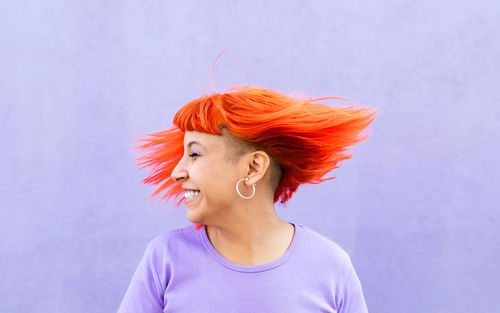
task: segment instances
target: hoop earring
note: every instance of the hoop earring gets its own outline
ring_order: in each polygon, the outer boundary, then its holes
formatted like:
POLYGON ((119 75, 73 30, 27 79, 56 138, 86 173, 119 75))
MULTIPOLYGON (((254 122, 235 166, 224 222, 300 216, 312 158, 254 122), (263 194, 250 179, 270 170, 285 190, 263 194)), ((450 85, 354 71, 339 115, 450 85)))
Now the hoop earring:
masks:
POLYGON ((236 185, 236 190, 239 196, 245 199, 251 199, 255 194, 255 184, 252 184, 253 190, 252 195, 248 197, 242 195, 239 190, 239 183, 244 180, 247 181, 248 181, 249 178, 247 177, 248 178, 240 179, 236 185))

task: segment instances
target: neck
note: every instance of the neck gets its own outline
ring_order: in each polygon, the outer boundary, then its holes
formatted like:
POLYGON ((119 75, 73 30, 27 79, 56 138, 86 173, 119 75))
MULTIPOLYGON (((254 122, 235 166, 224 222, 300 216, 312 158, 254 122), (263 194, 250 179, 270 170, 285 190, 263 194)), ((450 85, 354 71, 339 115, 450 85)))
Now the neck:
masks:
MULTIPOLYGON (((267 210, 265 214, 261 211, 256 214, 247 214, 244 216, 233 216, 232 222, 221 223, 216 225, 205 225, 206 229, 207 235, 214 248, 222 255, 235 263, 252 265, 258 263, 266 263, 278 258, 287 250, 293 237, 294 226, 287 222, 282 220, 277 216, 273 206, 272 210, 267 210)), ((241 210, 238 212, 253 212, 251 211, 241 210)))

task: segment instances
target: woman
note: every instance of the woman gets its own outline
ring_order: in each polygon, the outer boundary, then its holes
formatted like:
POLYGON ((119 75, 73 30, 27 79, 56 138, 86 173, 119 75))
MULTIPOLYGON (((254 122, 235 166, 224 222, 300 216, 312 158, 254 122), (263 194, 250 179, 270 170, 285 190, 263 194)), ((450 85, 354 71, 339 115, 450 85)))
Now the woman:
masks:
POLYGON ((334 242, 303 225, 282 220, 277 215, 273 204, 279 201, 284 205, 302 183, 316 184, 334 178, 322 178, 325 174, 340 166, 342 161, 352 157, 349 147, 364 140, 369 134, 361 134, 376 116, 376 111, 367 108, 333 107, 312 102, 327 99, 343 99, 335 97, 308 99, 296 99, 266 88, 234 87, 225 92, 206 95, 187 104, 173 118, 173 127, 165 131, 149 134, 138 148, 148 152, 137 160, 142 167, 152 166, 151 173, 143 182, 160 186, 151 197, 165 191, 162 200, 184 195, 175 205, 185 201, 189 221, 196 224, 166 232, 154 238, 148 245, 119 308, 120 313, 155 312, 259 312, 367 312, 361 285, 347 253, 334 242))

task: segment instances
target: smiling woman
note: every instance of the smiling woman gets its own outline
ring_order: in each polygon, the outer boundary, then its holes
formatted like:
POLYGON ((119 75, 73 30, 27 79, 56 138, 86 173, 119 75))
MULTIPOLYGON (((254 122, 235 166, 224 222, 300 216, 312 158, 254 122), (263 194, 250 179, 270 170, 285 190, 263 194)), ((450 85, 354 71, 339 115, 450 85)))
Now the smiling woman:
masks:
POLYGON ((213 93, 189 102, 177 112, 173 119, 173 125, 169 130, 148 134, 146 138, 137 140, 141 145, 136 148, 146 153, 137 159, 140 168, 152 167, 150 175, 142 182, 159 186, 150 197, 163 193, 162 200, 183 196, 175 205, 185 202, 187 218, 195 224, 161 234, 149 243, 120 307, 119 312, 313 312, 367 312, 361 286, 348 254, 334 242, 303 225, 282 220, 277 216, 274 204, 278 201, 284 205, 302 183, 316 184, 334 178, 323 178, 327 173, 340 166, 343 161, 352 157, 351 146, 364 140, 369 135, 363 132, 374 119, 378 111, 363 107, 333 107, 314 102, 329 99, 351 100, 335 97, 297 99, 269 89, 238 86, 221 93, 213 93), (192 295, 197 295, 193 302, 192 295))
MULTIPOLYGON (((185 131, 193 131, 215 135, 223 135, 223 130, 226 129, 231 133, 226 136, 227 147, 233 151, 229 155, 238 158, 252 146, 268 152, 280 165, 284 172, 281 181, 274 194, 274 202, 279 201, 284 204, 288 201, 299 186, 304 183, 318 183, 334 178, 322 178, 327 173, 340 166, 343 161, 352 157, 349 147, 366 139, 368 135, 362 133, 376 116, 376 110, 371 110, 365 107, 357 108, 353 106, 335 107, 314 103, 321 100, 334 99, 354 102, 348 99, 336 97, 313 98, 305 100, 295 99, 269 89, 239 86, 229 88, 227 93, 207 95, 188 103, 178 111, 173 120, 174 126, 166 131, 148 134, 149 138, 140 139, 135 142, 146 142, 136 149, 150 152, 137 159, 142 168, 153 166, 152 173, 142 182, 155 185, 162 183, 158 189, 150 196, 153 197, 165 190, 162 200, 181 195, 182 187, 173 180, 169 180, 172 171, 184 154, 183 140, 185 131)), ((175 204, 180 205, 182 199, 175 204)))

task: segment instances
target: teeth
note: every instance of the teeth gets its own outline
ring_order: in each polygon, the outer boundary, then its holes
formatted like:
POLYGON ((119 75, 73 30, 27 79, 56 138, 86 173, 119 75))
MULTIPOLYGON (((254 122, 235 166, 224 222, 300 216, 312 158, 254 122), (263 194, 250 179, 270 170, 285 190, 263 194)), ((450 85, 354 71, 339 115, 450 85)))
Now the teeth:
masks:
POLYGON ((184 193, 186 199, 187 198, 192 198, 196 197, 199 193, 198 191, 188 191, 184 193))

